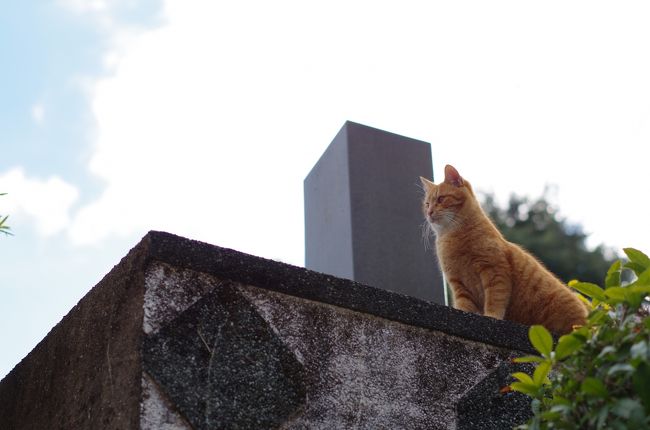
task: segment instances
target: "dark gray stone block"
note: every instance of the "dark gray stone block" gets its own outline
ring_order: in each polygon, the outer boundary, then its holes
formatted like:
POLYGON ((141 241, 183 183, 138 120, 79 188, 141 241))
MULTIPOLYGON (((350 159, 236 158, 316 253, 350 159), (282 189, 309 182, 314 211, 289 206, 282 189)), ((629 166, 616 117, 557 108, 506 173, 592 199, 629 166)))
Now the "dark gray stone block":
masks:
POLYGON ((421 191, 418 176, 433 178, 431 151, 428 143, 347 121, 305 180, 305 237, 306 247, 305 264, 308 269, 330 274, 437 303, 444 304, 444 288, 434 252, 425 250, 422 235, 421 191))
POLYGON ((456 430, 493 430, 510 429, 526 421, 533 416, 530 397, 517 392, 503 392, 501 389, 511 384, 514 380, 510 375, 515 372, 523 372, 531 374, 535 367, 529 364, 517 364, 504 362, 491 372, 460 399, 456 407, 458 419, 456 430))
POLYGON ((242 295, 235 286, 224 283, 184 311, 179 317, 156 333, 148 335, 144 341, 143 355, 144 371, 152 376, 195 429, 276 428, 302 407, 305 401, 305 384, 303 367, 242 295))

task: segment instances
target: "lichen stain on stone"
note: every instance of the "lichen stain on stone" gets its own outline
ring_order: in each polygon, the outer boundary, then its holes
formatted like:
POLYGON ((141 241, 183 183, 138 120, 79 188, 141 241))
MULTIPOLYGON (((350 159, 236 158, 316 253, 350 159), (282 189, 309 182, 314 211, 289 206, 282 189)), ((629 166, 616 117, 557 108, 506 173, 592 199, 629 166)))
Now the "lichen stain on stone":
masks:
POLYGON ((218 286, 220 281, 209 275, 194 271, 181 269, 159 262, 153 262, 147 269, 145 276, 145 286, 143 330, 145 334, 155 333, 162 327, 188 308, 206 294, 218 286))
MULTIPOLYGON (((441 332, 405 324, 336 306, 300 298, 252 286, 238 284, 237 289, 253 306, 273 332, 305 368, 307 385, 307 401, 302 409, 282 425, 282 429, 323 428, 403 428, 406 422, 409 428, 453 429, 456 422, 456 405, 460 398, 493 369, 514 355, 512 351, 468 340, 441 332)), ((223 283, 216 277, 190 270, 180 269, 154 261, 146 271, 143 331, 147 334, 156 332, 205 295, 223 283)))
POLYGON ((147 373, 143 372, 142 385, 142 397, 140 417, 140 430, 191 430, 192 428, 187 422, 174 408, 169 400, 147 373))
POLYGON ((286 429, 305 428, 403 428, 406 422, 410 428, 449 429, 455 426, 455 406, 460 397, 497 365, 513 354, 509 351, 447 335, 443 333, 404 324, 342 308, 253 287, 241 286, 240 291, 253 303, 260 314, 301 361, 308 373, 308 401, 303 413, 281 427, 286 429))

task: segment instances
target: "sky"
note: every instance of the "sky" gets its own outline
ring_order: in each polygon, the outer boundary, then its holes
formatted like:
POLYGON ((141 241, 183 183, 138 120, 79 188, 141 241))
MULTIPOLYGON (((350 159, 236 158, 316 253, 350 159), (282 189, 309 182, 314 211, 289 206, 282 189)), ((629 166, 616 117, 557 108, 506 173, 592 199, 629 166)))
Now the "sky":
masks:
POLYGON ((650 237, 647 230, 650 138, 650 5, 644 1, 596 1, 326 1, 65 0, 27 1, 5 3, 0 16, 0 190, 0 214, 7 215, 14 236, 0 237, 0 378, 10 371, 149 230, 161 230, 301 266, 304 260, 303 180, 347 119, 431 143, 435 182, 446 164, 452 164, 479 190, 495 193, 503 202, 512 193, 537 197, 548 184, 556 187, 553 202, 570 222, 582 224, 591 245, 603 243, 618 250, 629 245, 650 253, 650 237))

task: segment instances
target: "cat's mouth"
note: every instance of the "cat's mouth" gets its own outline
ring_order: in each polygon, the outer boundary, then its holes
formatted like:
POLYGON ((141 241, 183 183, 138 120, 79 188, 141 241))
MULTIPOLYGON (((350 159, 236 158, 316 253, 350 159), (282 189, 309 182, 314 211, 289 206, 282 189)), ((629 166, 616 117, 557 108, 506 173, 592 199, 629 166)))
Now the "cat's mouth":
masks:
POLYGON ((439 224, 441 220, 441 216, 439 215, 430 215, 432 216, 427 216, 427 221, 431 224, 439 224))

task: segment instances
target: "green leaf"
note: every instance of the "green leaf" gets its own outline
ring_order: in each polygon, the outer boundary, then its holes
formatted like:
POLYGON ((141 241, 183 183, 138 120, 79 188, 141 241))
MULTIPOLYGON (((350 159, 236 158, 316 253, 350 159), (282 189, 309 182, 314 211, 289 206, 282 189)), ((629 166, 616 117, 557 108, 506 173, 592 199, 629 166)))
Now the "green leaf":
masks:
MULTIPOLYGON (((650 269, 647 269, 638 275, 638 279, 634 282, 637 288, 645 288, 650 287, 650 269)), ((643 291, 647 292, 649 291, 645 290, 643 291)))
POLYGON ((603 429, 605 425, 609 412, 609 405, 606 405, 602 407, 597 416, 596 428, 599 429, 603 429))
POLYGON ((521 382, 513 382, 510 386, 514 392, 515 391, 520 392, 529 396, 534 397, 536 396, 539 388, 532 384, 528 384, 521 382))
POLYGON ((637 359, 646 360, 648 353, 648 345, 646 341, 642 340, 634 344, 630 349, 630 354, 632 359, 637 359))
POLYGON ((626 301, 626 288, 622 287, 610 287, 605 290, 605 294, 607 298, 610 302, 619 303, 626 301))
POLYGON ((581 293, 590 297, 604 302, 606 298, 603 289, 597 285, 592 283, 582 282, 574 282, 576 283, 571 283, 571 287, 575 289, 581 293))
POLYGON ((551 407, 551 411, 563 414, 570 414, 573 409, 570 405, 554 405, 552 406, 551 407))
POLYGON ((596 298, 591 300, 584 295, 577 292, 575 292, 575 296, 581 301, 585 304, 588 309, 592 309, 596 307, 597 306, 599 302, 596 298))
POLYGON ((570 334, 584 341, 587 341, 591 336, 590 330, 586 327, 583 326, 575 330, 570 334))
POLYGON ((626 296, 626 300, 629 305, 629 306, 632 311, 636 311, 640 306, 643 300, 646 293, 641 293, 630 290, 626 296))
MULTIPOLYGON (((647 295, 650 291, 650 285, 639 285, 637 280, 633 285, 626 287, 627 289, 633 293, 643 295, 647 295)), ((646 271, 645 273, 640 276, 644 276, 646 272, 650 273, 649 271, 646 271)))
POLYGON ((527 374, 523 372, 516 372, 512 374, 512 378, 513 377, 519 380, 520 382, 531 385, 535 385, 533 379, 527 374))
POLYGON ((4 216, 4 218, 0 219, 0 233, 2 233, 6 235, 11 235, 13 234, 9 231, 10 229, 10 227, 4 224, 8 218, 8 214, 7 216, 4 216))
POLYGON ((581 391, 586 394, 598 397, 607 397, 608 393, 607 389, 604 384, 601 380, 593 377, 588 377, 583 380, 580 389, 581 391))
POLYGON ((545 411, 540 414, 540 418, 541 417, 543 421, 553 421, 557 420, 561 417, 561 413, 557 411, 549 410, 551 411, 545 411))
POLYGON ((604 357, 609 354, 615 353, 617 350, 614 346, 610 345, 607 345, 601 350, 597 357, 600 358, 604 357))
POLYGON ((560 336, 558 343, 556 347, 556 357, 559 361, 570 355, 574 352, 581 348, 585 341, 571 334, 560 336))
POLYGON ((560 405, 571 406, 573 405, 573 402, 572 402, 566 398, 561 396, 557 394, 554 394, 552 398, 552 404, 556 405, 560 405))
POLYGON ((516 363, 529 363, 534 362, 538 363, 546 361, 545 360, 545 359, 539 356, 524 356, 522 357, 517 357, 512 360, 516 363))
POLYGON ((633 248, 624 248, 623 250, 629 259, 631 263, 633 263, 638 266, 644 268, 640 272, 636 272, 637 276, 642 272, 650 268, 650 259, 647 255, 640 251, 633 248))
POLYGON ((632 270, 637 276, 641 273, 642 273, 646 270, 644 266, 638 263, 632 262, 627 262, 624 266, 624 268, 632 270))
POLYGON ((617 373, 631 373, 635 371, 635 369, 632 365, 625 363, 626 364, 621 363, 613 365, 608 371, 606 375, 611 376, 617 373))
POLYGON ((641 400, 645 410, 646 414, 650 414, 650 367, 645 363, 641 363, 637 368, 635 373, 632 379, 632 383, 635 391, 641 400))
POLYGON ((622 264, 620 260, 616 260, 610 267, 607 273, 605 283, 605 287, 611 287, 620 286, 620 281, 622 264))
POLYGON ((546 380, 551 368, 551 364, 548 360, 544 362, 539 364, 536 368, 533 375, 533 381, 536 386, 540 386, 544 384, 546 380))
POLYGON ((540 325, 532 325, 529 330, 529 338, 531 343, 536 350, 542 355, 549 358, 552 351, 553 345, 553 340, 551 335, 549 331, 544 327, 540 325))
POLYGON ((535 399, 531 401, 531 409, 535 415, 538 415, 540 412, 541 406, 541 402, 539 399, 535 399))
POLYGON ((591 324, 600 324, 604 319, 608 318, 608 312, 604 310, 600 309, 594 311, 589 315, 588 320, 591 324))
POLYGON ((641 404, 636 400, 629 398, 622 398, 616 403, 612 409, 613 413, 625 419, 629 419, 636 410, 641 409, 641 404))

